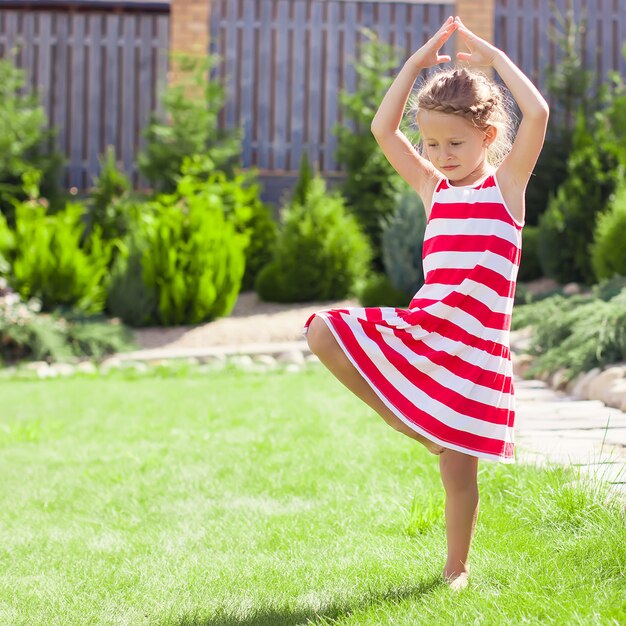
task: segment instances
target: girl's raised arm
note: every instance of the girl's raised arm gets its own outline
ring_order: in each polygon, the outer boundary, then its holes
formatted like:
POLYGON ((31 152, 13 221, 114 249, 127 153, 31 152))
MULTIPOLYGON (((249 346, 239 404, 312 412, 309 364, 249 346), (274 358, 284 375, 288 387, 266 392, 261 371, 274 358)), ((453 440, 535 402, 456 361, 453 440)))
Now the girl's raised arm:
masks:
POLYGON ((438 54, 439 50, 457 28, 455 21, 451 15, 434 36, 407 60, 385 95, 371 123, 371 130, 387 159, 397 172, 424 198, 426 183, 436 175, 436 171, 431 162, 419 155, 406 136, 399 129, 406 104, 416 79, 422 69, 451 60, 450 56, 438 54))
POLYGON ((515 99, 522 113, 522 118, 511 150, 499 167, 500 177, 508 180, 519 189, 525 189, 543 146, 549 117, 549 106, 539 91, 525 75, 508 57, 505 53, 468 30, 457 15, 455 21, 459 35, 470 50, 469 53, 459 52, 456 57, 471 64, 484 66, 490 65, 497 71, 515 99))

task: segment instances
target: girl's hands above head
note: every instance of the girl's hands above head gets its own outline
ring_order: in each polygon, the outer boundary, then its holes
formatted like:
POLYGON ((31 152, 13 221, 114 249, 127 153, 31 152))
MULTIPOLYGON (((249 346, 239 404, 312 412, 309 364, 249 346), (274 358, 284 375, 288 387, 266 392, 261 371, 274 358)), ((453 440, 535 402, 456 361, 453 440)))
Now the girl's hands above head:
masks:
POLYGON ((458 52, 456 56, 459 61, 467 61, 470 65, 481 66, 492 66, 497 55, 500 51, 494 46, 476 35, 472 32, 463 24, 457 15, 454 21, 457 27, 458 32, 463 42, 471 52, 458 52))
POLYGON ((439 50, 450 37, 457 28, 457 24, 451 15, 437 32, 419 49, 413 54, 410 60, 418 66, 423 68, 432 66, 441 63, 451 61, 451 57, 447 55, 439 55, 439 50))

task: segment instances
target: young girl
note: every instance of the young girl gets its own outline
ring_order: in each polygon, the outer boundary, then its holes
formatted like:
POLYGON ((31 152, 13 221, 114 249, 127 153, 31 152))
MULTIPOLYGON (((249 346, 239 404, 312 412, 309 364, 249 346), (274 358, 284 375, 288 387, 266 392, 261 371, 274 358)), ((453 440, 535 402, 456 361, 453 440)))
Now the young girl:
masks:
POLYGON ((318 312, 307 319, 303 331, 311 350, 334 375, 397 430, 420 442, 439 459, 441 478, 446 495, 445 510, 448 553, 443 578, 454 590, 466 587, 470 570, 468 556, 478 513, 479 497, 477 481, 478 459, 514 463, 514 424, 515 406, 509 340, 510 321, 521 250, 525 189, 543 145, 549 113, 548 105, 536 88, 503 52, 469 31, 458 18, 449 17, 437 33, 406 62, 384 97, 370 128, 389 162, 422 198, 427 218, 423 250, 425 281, 406 309, 389 307, 333 309, 318 312), (457 59, 470 65, 494 67, 518 103, 523 116, 511 146, 512 122, 503 91, 482 73, 465 68, 437 72, 420 87, 415 100, 423 154, 419 154, 398 127, 415 80, 422 69, 452 60, 438 51, 456 30, 470 52, 457 52, 457 59))

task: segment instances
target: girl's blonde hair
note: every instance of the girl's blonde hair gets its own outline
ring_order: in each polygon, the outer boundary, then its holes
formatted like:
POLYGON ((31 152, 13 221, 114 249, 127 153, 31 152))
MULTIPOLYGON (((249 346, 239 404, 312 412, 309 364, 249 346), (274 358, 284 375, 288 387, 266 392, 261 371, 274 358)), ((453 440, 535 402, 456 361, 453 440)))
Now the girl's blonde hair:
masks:
MULTIPOLYGON (((430 75, 410 98, 409 109, 411 120, 417 122, 417 114, 424 110, 436 111, 460 116, 468 121, 479 130, 484 131, 491 125, 497 128, 496 138, 487 149, 487 162, 497 167, 502 161, 511 149, 514 138, 514 123, 516 118, 513 101, 506 90, 497 84, 482 72, 465 68, 442 69, 430 75)), ((419 149, 420 155, 425 156, 425 148, 420 137, 419 149)))

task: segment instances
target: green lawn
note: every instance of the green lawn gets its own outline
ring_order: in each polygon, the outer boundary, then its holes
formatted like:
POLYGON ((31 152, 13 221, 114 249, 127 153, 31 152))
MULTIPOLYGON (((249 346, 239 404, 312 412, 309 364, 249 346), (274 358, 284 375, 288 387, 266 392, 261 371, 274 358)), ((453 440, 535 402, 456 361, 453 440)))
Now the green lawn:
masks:
POLYGON ((300 372, 246 373, 231 369, 209 373, 125 375, 32 381, 0 380, 2 411, 0 415, 0 624, 233 625, 348 624, 352 625, 477 624, 626 624, 626 527, 620 506, 604 506, 601 489, 580 489, 567 471, 480 462, 481 510, 471 555, 472 576, 469 588, 455 595, 439 580, 445 560, 443 497, 436 458, 415 442, 393 430, 317 363, 300 372))

